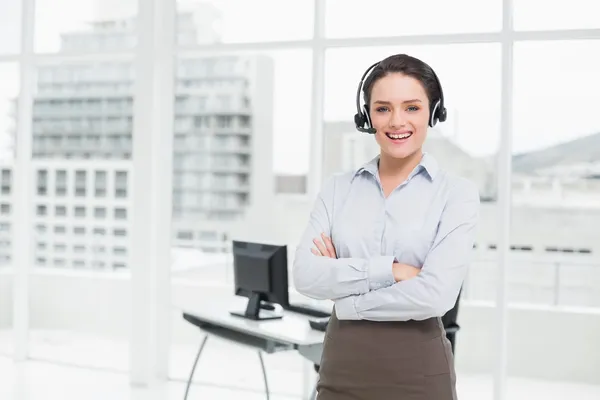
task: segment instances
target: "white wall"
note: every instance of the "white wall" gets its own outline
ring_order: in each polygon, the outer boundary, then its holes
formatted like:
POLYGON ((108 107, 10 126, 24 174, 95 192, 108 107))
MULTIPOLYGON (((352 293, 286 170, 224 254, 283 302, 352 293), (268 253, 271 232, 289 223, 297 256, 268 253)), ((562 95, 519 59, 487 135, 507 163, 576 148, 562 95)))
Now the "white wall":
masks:
MULTIPOLYGON (((600 384, 600 310, 555 309, 547 307, 514 306, 509 309, 509 375, 516 376, 585 382, 600 384)), ((127 339, 129 332, 130 311, 130 280, 107 275, 89 275, 64 276, 53 274, 35 274, 31 280, 31 329, 56 329, 90 333, 96 333, 100 336, 127 339)), ((457 350, 457 365, 460 372, 491 373, 494 363, 495 345, 494 308, 487 304, 463 303, 460 310, 459 322, 462 327, 458 337, 457 350)), ((175 281, 173 285, 173 304, 192 304, 196 302, 216 301, 230 297, 233 290, 226 286, 205 286, 175 281)), ((177 343, 198 343, 197 329, 182 321, 180 311, 173 309, 173 340, 177 343)), ((0 275, 0 328, 6 328, 11 303, 5 300, 11 284, 10 275, 0 275)))

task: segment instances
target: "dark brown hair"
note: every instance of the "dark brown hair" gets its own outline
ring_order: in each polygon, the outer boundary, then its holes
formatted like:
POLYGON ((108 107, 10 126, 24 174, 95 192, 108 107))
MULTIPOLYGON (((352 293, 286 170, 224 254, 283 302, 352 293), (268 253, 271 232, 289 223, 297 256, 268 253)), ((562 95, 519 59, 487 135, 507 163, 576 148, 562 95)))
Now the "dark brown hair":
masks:
POLYGON ((442 97, 440 86, 434 72, 430 66, 424 62, 414 57, 404 54, 395 54, 383 60, 374 68, 366 79, 363 86, 363 96, 365 104, 368 110, 370 104, 372 88, 376 81, 392 73, 398 72, 411 77, 419 81, 422 85, 428 97, 430 108, 442 97))

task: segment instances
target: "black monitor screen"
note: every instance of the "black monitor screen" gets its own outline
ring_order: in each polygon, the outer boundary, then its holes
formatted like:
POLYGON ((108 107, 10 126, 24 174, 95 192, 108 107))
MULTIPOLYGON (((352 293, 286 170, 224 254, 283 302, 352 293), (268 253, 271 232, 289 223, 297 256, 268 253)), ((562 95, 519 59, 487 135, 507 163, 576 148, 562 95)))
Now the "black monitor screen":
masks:
POLYGON ((235 295, 248 297, 251 301, 253 297, 257 301, 265 301, 279 304, 285 308, 288 304, 288 281, 287 246, 237 241, 233 241, 235 295))

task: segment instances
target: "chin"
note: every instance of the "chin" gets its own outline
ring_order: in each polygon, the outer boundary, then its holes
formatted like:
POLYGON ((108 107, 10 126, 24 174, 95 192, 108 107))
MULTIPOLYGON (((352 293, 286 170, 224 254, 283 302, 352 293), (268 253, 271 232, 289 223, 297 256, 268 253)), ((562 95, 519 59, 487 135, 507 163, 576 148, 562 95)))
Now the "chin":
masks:
POLYGON ((408 158, 414 155, 414 154, 420 149, 417 148, 413 149, 383 149, 383 153, 389 157, 395 159, 403 159, 408 158))

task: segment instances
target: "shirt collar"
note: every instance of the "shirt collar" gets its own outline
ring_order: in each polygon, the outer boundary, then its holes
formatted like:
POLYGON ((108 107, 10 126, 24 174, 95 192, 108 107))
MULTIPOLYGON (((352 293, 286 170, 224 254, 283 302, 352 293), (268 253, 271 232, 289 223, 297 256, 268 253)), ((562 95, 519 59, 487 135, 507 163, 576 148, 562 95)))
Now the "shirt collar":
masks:
MULTIPOLYGON (((432 155, 428 153, 424 153, 421 160, 417 166, 409 176, 409 179, 424 170, 429 176, 430 180, 434 180, 439 171, 439 167, 437 161, 432 155)), ((355 177, 361 174, 366 171, 376 177, 378 172, 378 168, 379 160, 380 156, 378 155, 357 169, 353 177, 355 177)))

